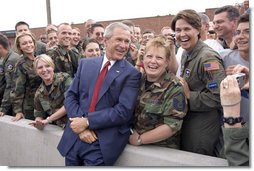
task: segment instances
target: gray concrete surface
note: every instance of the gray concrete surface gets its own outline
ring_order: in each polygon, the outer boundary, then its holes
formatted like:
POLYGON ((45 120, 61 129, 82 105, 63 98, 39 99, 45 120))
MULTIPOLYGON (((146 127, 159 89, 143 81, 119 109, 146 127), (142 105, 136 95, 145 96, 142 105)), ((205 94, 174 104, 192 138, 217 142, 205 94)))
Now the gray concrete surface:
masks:
MULTIPOLYGON (((17 122, 12 122, 10 116, 0 117, 0 165, 5 166, 64 166, 64 158, 59 153, 56 148, 63 132, 59 127, 52 125, 47 125, 43 131, 38 130, 29 125, 30 120, 23 119, 17 122)), ((114 165, 119 167, 126 166, 228 166, 226 160, 218 158, 172 149, 152 146, 141 146, 137 147, 129 145, 127 146, 122 154, 114 165)))

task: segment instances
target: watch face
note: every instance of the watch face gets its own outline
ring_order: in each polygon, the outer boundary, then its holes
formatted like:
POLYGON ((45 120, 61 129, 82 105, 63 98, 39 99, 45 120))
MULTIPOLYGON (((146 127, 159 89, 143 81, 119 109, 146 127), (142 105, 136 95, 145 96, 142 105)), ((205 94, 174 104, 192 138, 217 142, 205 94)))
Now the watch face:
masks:
POLYGON ((235 124, 235 122, 234 118, 230 118, 232 117, 228 118, 227 122, 230 126, 231 125, 235 124))

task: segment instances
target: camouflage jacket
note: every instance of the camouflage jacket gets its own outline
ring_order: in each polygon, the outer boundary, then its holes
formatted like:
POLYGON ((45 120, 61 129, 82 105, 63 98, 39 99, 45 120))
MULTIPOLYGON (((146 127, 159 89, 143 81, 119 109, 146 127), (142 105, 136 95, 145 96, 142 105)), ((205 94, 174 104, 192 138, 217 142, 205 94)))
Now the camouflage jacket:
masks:
POLYGON ((184 90, 179 80, 176 76, 171 73, 165 72, 159 80, 161 80, 157 82, 153 83, 146 89, 145 88, 146 81, 147 81, 145 76, 142 78, 141 87, 138 99, 138 104, 135 110, 135 116, 134 127, 136 131, 140 134, 154 129, 161 125, 166 124, 174 131, 177 132, 172 136, 165 140, 153 144, 161 146, 173 148, 179 148, 180 139, 179 134, 182 124, 183 118, 186 114, 187 110, 187 100, 184 93, 184 90))
MULTIPOLYGON (((47 89, 45 84, 41 83, 35 94, 34 101, 34 114, 35 118, 40 117, 45 119, 49 116, 53 114, 64 105, 64 100, 65 94, 69 87, 72 81, 72 79, 69 74, 61 72, 59 73, 55 73, 54 76, 53 82, 49 91, 47 89)), ((64 127, 67 121, 67 116, 61 118, 55 122, 53 122, 61 127, 64 127)))
POLYGON ((81 55, 77 53, 76 53, 72 50, 67 51, 60 45, 58 45, 51 48, 47 51, 47 53, 53 60, 55 64, 55 73, 60 72, 65 72, 69 74, 72 78, 74 78, 74 74, 76 73, 78 65, 79 59, 80 61, 81 55))
POLYGON ((16 65, 14 76, 15 82, 15 86, 12 91, 11 96, 13 103, 13 109, 14 113, 22 112, 25 116, 26 119, 34 119, 33 110, 34 112, 34 106, 33 102, 35 93, 37 88, 38 88, 42 81, 40 77, 36 74, 33 68, 33 60, 31 60, 26 56, 23 55, 18 61, 16 65))
POLYGON ((12 86, 15 84, 13 77, 15 66, 17 61, 20 57, 20 55, 19 55, 11 50, 10 50, 7 55, 0 64, 0 70, 1 80, 3 80, 4 81, 6 85, 5 86, 3 97, 0 109, 0 111, 5 113, 9 111, 10 113, 11 105, 10 94, 12 86))
POLYGON ((3 98, 6 85, 5 77, 3 63, 3 59, 1 56, 0 61, 0 106, 3 98))

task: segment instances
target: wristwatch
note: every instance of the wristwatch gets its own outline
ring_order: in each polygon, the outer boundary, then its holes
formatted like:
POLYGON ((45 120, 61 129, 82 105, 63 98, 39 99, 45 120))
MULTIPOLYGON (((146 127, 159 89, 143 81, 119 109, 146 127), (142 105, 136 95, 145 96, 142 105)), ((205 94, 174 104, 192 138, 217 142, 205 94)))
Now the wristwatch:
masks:
POLYGON ((241 117, 233 118, 235 117, 223 117, 223 122, 229 124, 227 125, 231 125, 231 126, 236 124, 237 123, 242 123, 243 122, 243 118, 241 117))
POLYGON ((47 120, 50 125, 52 122, 50 119, 50 117, 47 117, 46 120, 47 120))

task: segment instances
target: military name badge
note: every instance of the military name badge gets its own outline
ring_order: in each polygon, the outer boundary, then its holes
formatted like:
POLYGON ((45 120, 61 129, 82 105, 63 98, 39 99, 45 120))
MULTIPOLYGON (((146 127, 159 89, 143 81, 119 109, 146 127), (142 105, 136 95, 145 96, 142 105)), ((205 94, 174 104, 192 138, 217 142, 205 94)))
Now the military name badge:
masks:
POLYGON ((7 66, 7 70, 12 70, 13 69, 13 65, 12 64, 8 64, 7 66))
POLYGON ((213 83, 209 83, 208 86, 209 89, 218 88, 218 83, 216 82, 211 82, 213 83))
POLYGON ((186 69, 185 72, 185 76, 186 78, 190 77, 191 70, 190 69, 186 69))

